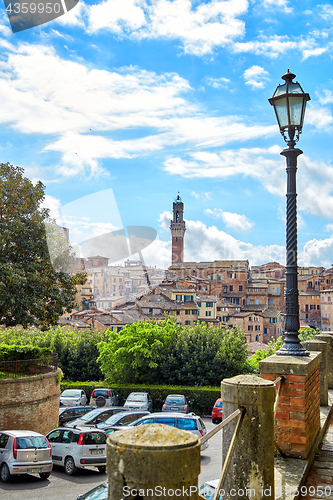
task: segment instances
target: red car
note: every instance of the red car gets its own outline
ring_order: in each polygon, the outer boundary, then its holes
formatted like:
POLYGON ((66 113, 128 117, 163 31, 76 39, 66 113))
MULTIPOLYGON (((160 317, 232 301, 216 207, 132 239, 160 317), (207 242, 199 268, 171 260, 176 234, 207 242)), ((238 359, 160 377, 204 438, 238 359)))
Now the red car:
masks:
POLYGON ((222 421, 223 415, 223 399, 219 398, 220 399, 217 399, 214 405, 212 412, 212 422, 214 423, 218 423, 222 421))

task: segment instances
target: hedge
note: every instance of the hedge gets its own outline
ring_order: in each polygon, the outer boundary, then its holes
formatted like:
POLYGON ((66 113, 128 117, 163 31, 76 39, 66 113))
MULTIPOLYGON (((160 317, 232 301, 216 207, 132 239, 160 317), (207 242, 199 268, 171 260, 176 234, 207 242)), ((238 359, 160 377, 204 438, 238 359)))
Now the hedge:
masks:
POLYGON ((210 415, 214 404, 217 398, 221 397, 220 387, 193 387, 183 386, 155 385, 115 384, 110 385, 105 382, 73 382, 61 381, 61 391, 70 388, 77 388, 85 390, 89 401, 92 392, 94 388, 105 387, 113 388, 119 397, 119 405, 123 405, 125 400, 130 392, 149 392, 153 400, 153 405, 154 411, 161 411, 163 403, 168 394, 184 394, 190 405, 190 410, 199 415, 210 415))
POLYGON ((41 348, 36 346, 30 345, 14 345, 0 344, 0 361, 30 360, 35 359, 50 357, 52 354, 52 349, 47 348, 45 347, 41 348))

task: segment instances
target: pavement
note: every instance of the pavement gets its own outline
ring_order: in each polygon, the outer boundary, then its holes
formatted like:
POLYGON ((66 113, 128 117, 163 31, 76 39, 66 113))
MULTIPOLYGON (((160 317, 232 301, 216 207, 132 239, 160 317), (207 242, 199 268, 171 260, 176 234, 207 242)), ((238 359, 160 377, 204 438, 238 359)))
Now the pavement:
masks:
POLYGON ((314 500, 318 499, 333 500, 333 412, 329 419, 324 437, 318 449, 315 459, 308 476, 305 485, 300 488, 301 496, 302 500, 314 500))

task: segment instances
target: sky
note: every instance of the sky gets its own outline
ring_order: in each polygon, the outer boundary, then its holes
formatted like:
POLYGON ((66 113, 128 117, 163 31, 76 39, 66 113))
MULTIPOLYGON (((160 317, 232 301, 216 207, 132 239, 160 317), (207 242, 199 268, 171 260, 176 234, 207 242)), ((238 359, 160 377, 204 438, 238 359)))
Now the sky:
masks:
MULTIPOLYGON (((332 61, 333 51, 333 8, 329 3, 306 0, 129 0, 81 1, 70 12, 46 24, 13 34, 3 4, 0 23, 0 113, 2 161, 21 166, 32 181, 42 180, 45 186, 45 204, 57 222, 69 228, 73 246, 108 232, 135 226, 147 226, 157 231, 157 239, 141 251, 146 264, 164 268, 171 264, 171 237, 169 229, 173 202, 179 192, 183 202, 186 224, 184 261, 248 259, 252 266, 273 261, 285 263, 285 221, 286 183, 285 160, 279 153, 286 146, 277 125, 273 108, 268 102, 287 69, 296 74, 296 79, 310 96, 298 147, 305 153, 298 158, 297 188, 298 194, 298 239, 299 265, 319 265, 330 267, 333 262, 333 169, 332 165, 333 101, 332 61)), ((131 259, 138 256, 128 251, 131 259)))

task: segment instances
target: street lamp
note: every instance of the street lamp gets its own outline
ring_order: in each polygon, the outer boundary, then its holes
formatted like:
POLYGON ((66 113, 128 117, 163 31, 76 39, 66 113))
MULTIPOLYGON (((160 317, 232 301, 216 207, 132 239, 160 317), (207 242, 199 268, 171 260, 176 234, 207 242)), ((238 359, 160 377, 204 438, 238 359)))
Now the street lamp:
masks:
POLYGON ((300 324, 299 319, 298 287, 297 272, 297 222, 296 183, 297 157, 303 153, 300 149, 294 147, 302 130, 304 118, 306 103, 310 98, 309 94, 305 93, 298 82, 292 82, 296 75, 288 71, 282 77, 285 83, 278 86, 269 102, 274 108, 281 133, 288 146, 280 154, 286 157, 287 185, 286 234, 286 282, 285 305, 285 326, 284 345, 277 351, 278 355, 306 356, 310 354, 302 345, 298 336, 300 324))

